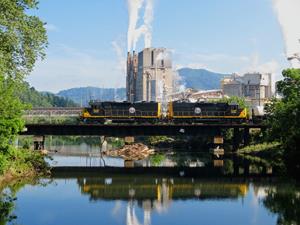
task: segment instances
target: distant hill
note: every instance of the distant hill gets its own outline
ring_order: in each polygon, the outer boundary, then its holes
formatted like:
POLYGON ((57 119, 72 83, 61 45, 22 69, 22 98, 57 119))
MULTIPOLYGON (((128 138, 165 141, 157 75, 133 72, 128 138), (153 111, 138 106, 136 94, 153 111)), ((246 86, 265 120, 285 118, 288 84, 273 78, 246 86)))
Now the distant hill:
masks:
POLYGON ((178 70, 179 75, 182 79, 181 83, 185 85, 186 88, 192 88, 200 90, 221 89, 220 85, 221 79, 225 76, 229 76, 226 74, 224 74, 212 72, 204 69, 199 69, 183 68, 178 70))
MULTIPOLYGON (((80 87, 78 88, 74 88, 60 91, 55 95, 71 100, 77 104, 81 106, 87 106, 90 100, 113 101, 122 101, 126 100, 126 88, 109 88, 87 87, 80 87)), ((215 73, 204 69, 199 69, 184 68, 177 70, 182 79, 182 83, 184 84, 186 88, 192 88, 200 90, 219 89, 221 80, 226 74, 215 73)))
POLYGON ((61 91, 57 93, 57 95, 65 98, 73 100, 76 103, 83 106, 86 106, 90 100, 112 101, 114 100, 117 101, 122 101, 126 100, 126 89, 124 88, 108 88, 88 87, 81 87, 79 88, 75 88, 64 90, 61 91))
POLYGON ((34 87, 30 87, 30 85, 26 82, 24 82, 19 90, 18 95, 18 96, 23 103, 29 104, 33 107, 75 107, 79 105, 69 99, 55 95, 55 94, 47 92, 41 92, 37 91, 34 87))

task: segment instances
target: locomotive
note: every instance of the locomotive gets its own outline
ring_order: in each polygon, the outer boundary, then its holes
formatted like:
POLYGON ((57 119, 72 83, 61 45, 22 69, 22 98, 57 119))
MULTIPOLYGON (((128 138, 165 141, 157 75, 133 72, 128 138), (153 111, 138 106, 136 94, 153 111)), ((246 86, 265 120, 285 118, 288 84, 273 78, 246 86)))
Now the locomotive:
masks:
POLYGON ((109 102, 91 101, 89 107, 84 108, 80 118, 84 123, 96 123, 103 124, 109 121, 112 123, 156 123, 160 122, 185 123, 194 123, 225 122, 223 121, 238 123, 245 122, 248 118, 246 108, 240 108, 238 104, 221 103, 201 102, 192 103, 190 102, 182 102, 176 101, 167 103, 166 112, 165 114, 161 103, 157 102, 137 102, 133 103, 129 102, 109 102))
POLYGON ((157 122, 161 117, 161 104, 156 102, 138 102, 134 103, 126 102, 108 102, 90 101, 90 107, 84 108, 81 117, 81 121, 88 123, 100 123, 102 124, 108 121, 115 123, 130 122, 137 122, 141 123, 146 122, 157 122))
POLYGON ((188 102, 169 102, 168 107, 168 119, 176 123, 178 122, 183 123, 181 122, 188 123, 193 123, 202 122, 200 123, 209 122, 238 122, 243 123, 247 118, 247 108, 241 109, 238 104, 232 103, 224 103, 202 102, 198 102, 194 103, 188 102))

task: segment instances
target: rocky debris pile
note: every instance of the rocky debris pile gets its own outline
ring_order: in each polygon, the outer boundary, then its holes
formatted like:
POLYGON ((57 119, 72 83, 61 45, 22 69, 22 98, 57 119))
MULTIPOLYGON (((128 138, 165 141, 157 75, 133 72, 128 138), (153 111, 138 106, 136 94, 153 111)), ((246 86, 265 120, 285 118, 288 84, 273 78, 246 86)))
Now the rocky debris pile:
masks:
POLYGON ((141 160, 146 158, 150 156, 148 155, 154 154, 154 149, 149 149, 148 146, 145 145, 141 143, 137 143, 130 145, 126 145, 120 149, 114 150, 108 150, 103 152, 104 155, 115 157, 121 157, 126 160, 132 160, 136 161, 137 160, 141 160))

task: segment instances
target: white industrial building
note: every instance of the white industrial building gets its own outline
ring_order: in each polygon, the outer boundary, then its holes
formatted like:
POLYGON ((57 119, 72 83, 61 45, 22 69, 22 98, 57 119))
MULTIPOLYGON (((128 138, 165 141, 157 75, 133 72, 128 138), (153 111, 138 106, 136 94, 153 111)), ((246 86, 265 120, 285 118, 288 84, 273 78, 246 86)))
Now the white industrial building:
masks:
POLYGON ((146 48, 137 55, 134 52, 132 56, 129 52, 128 54, 127 65, 127 100, 132 102, 139 101, 157 101, 162 102, 164 97, 173 92, 173 79, 172 62, 168 51, 164 48, 146 48))
POLYGON ((242 76, 235 74, 231 75, 230 77, 226 77, 222 80, 221 84, 224 95, 232 96, 245 97, 249 101, 250 101, 252 105, 262 105, 268 101, 269 101, 272 96, 272 74, 268 73, 247 73, 242 76))

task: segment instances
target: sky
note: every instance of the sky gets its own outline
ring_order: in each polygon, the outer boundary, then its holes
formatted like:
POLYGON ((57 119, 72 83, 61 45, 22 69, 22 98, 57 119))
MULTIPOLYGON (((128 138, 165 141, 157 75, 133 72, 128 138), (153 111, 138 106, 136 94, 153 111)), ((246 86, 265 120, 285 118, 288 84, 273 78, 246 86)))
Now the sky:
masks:
MULTIPOLYGON (((154 15, 152 37, 153 37, 152 46, 169 48, 172 53, 173 65, 174 69, 185 67, 202 68, 217 72, 229 74, 236 72, 241 73, 257 71, 268 72, 273 72, 275 79, 279 79, 281 70, 289 65, 284 54, 284 40, 271 0, 160 0, 154 0, 154 15)), ((127 0, 40 0, 39 9, 30 13, 38 16, 45 22, 48 35, 49 46, 46 51, 47 57, 42 61, 38 61, 34 70, 28 78, 30 84, 40 91, 50 91, 56 93, 61 90, 77 87, 93 86, 98 87, 125 87, 125 67, 124 62, 127 52, 127 41, 128 15, 127 0)), ((136 51, 143 50, 144 44, 142 37, 137 45, 136 51)))

